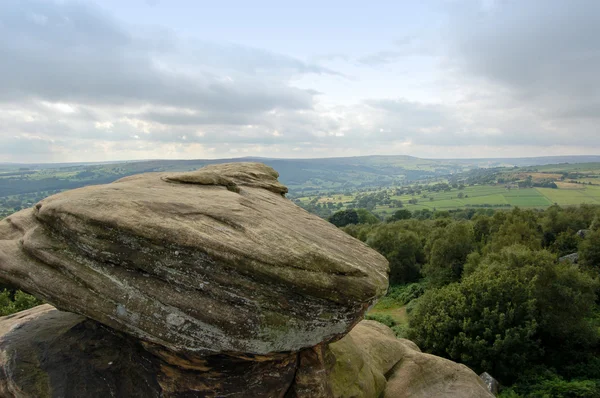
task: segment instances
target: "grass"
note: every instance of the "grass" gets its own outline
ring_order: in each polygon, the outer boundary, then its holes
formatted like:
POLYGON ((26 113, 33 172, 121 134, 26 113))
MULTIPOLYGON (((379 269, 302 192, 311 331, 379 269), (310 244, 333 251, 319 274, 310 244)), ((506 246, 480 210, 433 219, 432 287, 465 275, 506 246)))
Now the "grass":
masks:
POLYGON ((538 188, 538 191, 548 199, 552 203, 556 203, 560 205, 579 205, 584 203, 591 204, 600 204, 600 187, 588 186, 581 189, 560 189, 538 188))
POLYGON ((396 324, 403 325, 408 325, 408 318, 405 306, 399 306, 388 308, 377 308, 377 305, 369 311, 367 315, 390 316, 394 320, 396 324))
MULTIPOLYGON (((462 190, 453 189, 449 192, 427 193, 427 198, 417 195, 390 196, 394 200, 402 200, 403 208, 413 211, 426 209, 431 210, 452 210, 456 209, 488 207, 503 208, 517 207, 526 208, 546 208, 555 203, 562 206, 567 206, 585 204, 600 204, 600 186, 576 184, 571 184, 558 189, 546 188, 527 188, 507 190, 503 185, 492 185, 470 186, 462 190), (417 204, 408 204, 410 199, 418 199, 417 204), (463 198, 458 197, 462 193, 463 198)), ((355 196, 349 195, 334 195, 330 197, 323 197, 319 202, 341 202, 345 205, 353 201, 355 196)), ((388 216, 394 213, 398 208, 381 205, 377 205, 374 212, 380 215, 388 216)), ((304 202, 308 202, 308 197, 300 198, 304 202)))

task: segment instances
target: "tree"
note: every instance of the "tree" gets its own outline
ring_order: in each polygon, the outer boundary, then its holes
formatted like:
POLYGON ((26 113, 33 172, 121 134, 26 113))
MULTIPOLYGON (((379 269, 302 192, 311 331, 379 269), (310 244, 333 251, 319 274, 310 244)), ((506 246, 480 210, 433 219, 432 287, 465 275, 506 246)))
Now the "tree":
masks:
POLYGON ((567 255, 576 252, 580 243, 582 239, 571 230, 567 230, 567 231, 559 233, 554 241, 551 246, 552 251, 556 253, 559 257, 567 255))
POLYGON ((402 210, 398 210, 386 221, 391 222, 408 219, 412 218, 412 214, 409 210, 405 209, 400 209, 402 210))
POLYGON ((600 228, 595 230, 591 230, 587 233, 585 237, 579 246, 579 260, 582 265, 595 269, 600 271, 600 228))
POLYGON ((535 251, 520 245, 516 245, 486 256, 475 270, 459 283, 454 283, 437 290, 429 290, 419 299, 411 314, 409 336, 425 351, 464 363, 478 372, 486 371, 505 383, 511 383, 523 372, 538 364, 554 366, 578 359, 573 354, 577 350, 584 351, 597 342, 597 334, 588 318, 592 312, 599 282, 570 264, 556 264, 554 255, 546 251, 535 251))
POLYGON ((436 235, 432 236, 428 244, 429 252, 429 262, 424 268, 424 275, 429 278, 434 285, 439 286, 455 281, 459 280, 462 274, 463 267, 469 254, 475 247, 475 238, 473 228, 469 222, 455 222, 448 225, 436 235))
POLYGON ((376 224, 382 221, 375 215, 369 211, 365 209, 356 209, 356 212, 358 216, 358 223, 361 224, 376 224))
POLYGON ((412 231, 400 230, 400 227, 394 224, 387 224, 380 227, 369 234, 366 243, 373 248, 386 257, 390 263, 390 284, 398 284, 416 281, 420 278, 420 268, 425 259, 422 242, 418 235, 412 231))
POLYGON ((330 216, 328 220, 333 224, 338 227, 343 227, 350 224, 359 224, 359 217, 356 210, 352 209, 342 210, 337 212, 330 216))

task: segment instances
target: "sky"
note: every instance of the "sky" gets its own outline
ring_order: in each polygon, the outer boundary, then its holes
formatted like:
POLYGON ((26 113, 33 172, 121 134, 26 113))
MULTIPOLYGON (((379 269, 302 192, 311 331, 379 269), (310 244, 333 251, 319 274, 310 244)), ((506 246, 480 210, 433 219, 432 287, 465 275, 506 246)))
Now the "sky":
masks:
POLYGON ((407 155, 430 158, 511 157, 600 154, 600 0, 537 0, 311 1, 223 0, 217 1, 175 0, 0 0, 0 162, 65 162, 163 159, 232 158, 250 156, 288 158, 376 155, 407 155))

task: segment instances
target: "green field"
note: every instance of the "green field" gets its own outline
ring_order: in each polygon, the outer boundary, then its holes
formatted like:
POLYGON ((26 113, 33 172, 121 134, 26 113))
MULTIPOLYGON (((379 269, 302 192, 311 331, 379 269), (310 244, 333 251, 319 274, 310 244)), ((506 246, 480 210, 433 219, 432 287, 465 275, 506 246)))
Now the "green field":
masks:
POLYGON ((504 187, 476 186, 469 187, 462 191, 467 197, 457 199, 458 191, 440 194, 431 194, 433 200, 420 198, 416 205, 408 204, 409 196, 399 197, 405 204, 405 208, 411 210, 426 209, 446 210, 470 207, 494 207, 508 204, 513 207, 534 208, 544 208, 556 203, 562 206, 585 204, 600 204, 600 187, 594 186, 588 186, 578 189, 525 188, 508 190, 504 187))
MULTIPOLYGON (((514 207, 527 208, 546 208, 554 204, 566 206, 585 204, 600 204, 600 186, 586 186, 582 185, 576 189, 530 188, 513 189, 509 190, 502 186, 478 186, 466 187, 462 190, 454 189, 450 192, 428 193, 426 199, 418 195, 391 196, 392 199, 402 201, 403 207, 411 211, 427 209, 432 211, 439 210, 449 210, 469 208, 489 208, 506 209, 514 207), (414 198, 418 201, 415 205, 408 202, 414 198), (461 192, 463 197, 459 198, 461 192)), ((354 201, 354 195, 333 195, 328 197, 323 197, 318 200, 322 203, 332 202, 336 203, 340 202, 345 206, 354 201)), ((397 207, 386 205, 378 205, 373 211, 378 214, 388 216, 397 210, 397 207)), ((309 197, 299 199, 304 203, 308 203, 309 197)))

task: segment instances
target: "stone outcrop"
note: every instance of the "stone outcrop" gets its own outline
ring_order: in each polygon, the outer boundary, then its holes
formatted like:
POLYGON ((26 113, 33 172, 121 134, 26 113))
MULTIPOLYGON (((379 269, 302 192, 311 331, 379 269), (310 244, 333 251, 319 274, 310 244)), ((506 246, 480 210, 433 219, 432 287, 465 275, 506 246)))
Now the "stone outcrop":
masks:
POLYGON ((579 260, 579 253, 575 252, 577 253, 572 253, 561 257, 559 258, 559 262, 569 262, 573 264, 577 264, 579 260))
POLYGON ((342 339, 327 346, 323 345, 297 353, 283 353, 267 357, 250 356, 234 357, 219 355, 200 358, 170 355, 157 346, 152 346, 79 315, 58 311, 47 304, 0 319, 0 396, 5 397, 166 397, 297 397, 316 398, 325 397, 356 398, 387 397, 391 398, 424 397, 492 398, 481 378, 466 367, 422 352, 410 341, 396 338, 388 327, 374 321, 362 321, 342 339))
POLYGON ((329 345, 329 349, 335 360, 335 364, 330 374, 330 378, 334 397, 370 397, 401 398, 405 397, 418 398, 441 397, 470 398, 493 397, 482 380, 471 370, 467 367, 439 357, 421 352, 417 346, 409 340, 396 338, 391 329, 379 322, 365 320, 358 324, 350 333, 340 340, 329 345))
POLYGON ((161 355, 150 352, 153 348, 126 334, 113 330, 85 317, 71 313, 58 311, 49 305, 44 305, 10 316, 0 318, 0 396, 7 398, 14 397, 48 398, 53 397, 137 397, 141 398, 160 397, 210 397, 227 396, 250 397, 282 397, 294 380, 298 355, 292 353, 275 355, 268 358, 211 356, 202 359, 161 355))
POLYGON ((500 385, 498 381, 492 376, 488 373, 487 372, 483 372, 480 376, 480 377, 485 384, 488 390, 489 391, 495 396, 497 396, 499 392, 500 385))
POLYGON ((366 310, 387 290, 388 263, 382 256, 325 221, 302 210, 284 197, 288 189, 278 182, 275 170, 258 163, 212 165, 190 173, 155 173, 129 177, 108 185, 92 186, 55 195, 0 222, 0 281, 9 283, 51 303, 0 319, 0 397, 258 397, 301 398, 359 397, 490 397, 482 381, 465 366, 423 353, 409 340, 396 339, 388 327, 373 321, 361 321, 366 310))
POLYGON ((380 255, 325 221, 303 210, 281 195, 288 190, 277 181, 277 172, 259 163, 236 163, 208 166, 190 173, 153 173, 128 177, 111 184, 87 187, 58 194, 41 201, 33 208, 12 215, 0 223, 0 277, 63 310, 81 314, 140 339, 164 346, 175 352, 190 354, 247 353, 262 355, 274 352, 295 351, 339 338, 361 319, 367 307, 387 290, 387 261, 380 255))

